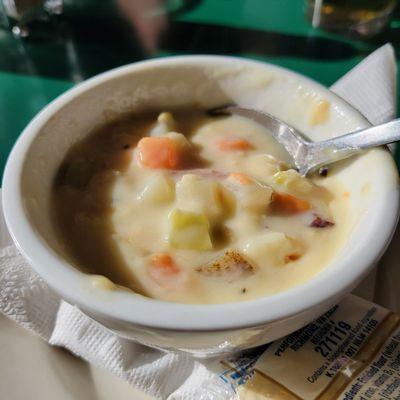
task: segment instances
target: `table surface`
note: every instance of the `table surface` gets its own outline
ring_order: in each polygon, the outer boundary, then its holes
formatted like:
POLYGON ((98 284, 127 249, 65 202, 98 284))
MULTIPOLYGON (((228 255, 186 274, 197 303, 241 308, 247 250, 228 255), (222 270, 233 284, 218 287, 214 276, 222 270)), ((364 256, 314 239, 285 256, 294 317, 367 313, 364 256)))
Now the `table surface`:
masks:
MULTIPOLYGON (((65 5, 63 15, 29 24, 31 35, 26 39, 16 39, 8 29, 0 29, 0 178, 11 147, 23 129, 36 113, 54 98, 80 81, 114 67, 148 58, 179 54, 216 54, 233 55, 265 61, 295 70, 329 86, 376 48, 389 41, 397 48, 400 43, 400 15, 397 11, 387 31, 370 40, 354 39, 312 28, 305 17, 303 0, 117 0, 79 0, 64 0, 65 5), (160 3, 167 7, 167 14, 160 12, 160 3)), ((91 367, 59 350, 51 349, 38 339, 24 332, 14 324, 0 317, 0 360, 11 360, 1 377, 0 398, 19 399, 27 397, 42 399, 41 393, 55 393, 59 399, 143 398, 123 382, 91 367), (18 385, 30 373, 31 383, 18 385)))
POLYGON ((126 382, 74 356, 66 350, 49 346, 37 336, 33 335, 17 325, 0 313, 0 398, 4 400, 103 400, 154 400, 153 397, 135 389, 126 382))

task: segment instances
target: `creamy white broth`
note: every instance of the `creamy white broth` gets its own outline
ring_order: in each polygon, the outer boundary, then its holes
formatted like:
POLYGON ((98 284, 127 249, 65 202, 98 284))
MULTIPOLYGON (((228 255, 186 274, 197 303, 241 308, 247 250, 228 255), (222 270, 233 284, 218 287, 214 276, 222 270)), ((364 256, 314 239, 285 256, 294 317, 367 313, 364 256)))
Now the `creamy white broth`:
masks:
POLYGON ((239 116, 214 118, 182 111, 174 117, 168 113, 144 118, 132 117, 103 128, 83 143, 76 146, 67 157, 55 185, 55 212, 57 224, 71 255, 83 270, 96 275, 93 279, 94 284, 109 288, 114 286, 103 275, 116 284, 157 299, 188 303, 219 303, 244 300, 274 294, 305 282, 325 267, 338 251, 345 237, 346 197, 333 177, 305 179, 289 168, 286 153, 260 125, 239 116), (142 159, 142 136, 168 139, 184 160, 181 165, 149 166, 142 159), (92 152, 97 160, 86 182, 68 182, 68 172, 73 181, 75 160, 80 160, 82 168, 92 152), (295 212, 285 209, 288 195, 293 196, 302 210, 295 212), (98 160, 109 158, 105 166, 98 160))

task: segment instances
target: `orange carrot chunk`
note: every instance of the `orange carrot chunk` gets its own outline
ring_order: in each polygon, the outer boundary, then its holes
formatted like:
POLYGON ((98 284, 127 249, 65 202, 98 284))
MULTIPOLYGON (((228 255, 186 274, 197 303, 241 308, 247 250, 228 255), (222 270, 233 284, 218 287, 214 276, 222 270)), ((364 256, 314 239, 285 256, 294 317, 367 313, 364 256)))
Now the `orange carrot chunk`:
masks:
POLYGON ((285 256, 284 261, 286 263, 288 263, 296 261, 301 258, 301 255, 294 253, 293 254, 289 254, 285 256))
POLYGON ((250 142, 245 139, 241 138, 226 138, 218 141, 217 144, 219 150, 224 151, 243 151, 252 149, 253 147, 250 142))
POLYGON ((275 192, 273 196, 272 209, 276 212, 284 214, 291 214, 302 213, 308 211, 311 207, 310 203, 306 201, 286 193, 281 193, 275 192))
POLYGON ((139 163, 142 166, 155 169, 174 169, 178 167, 180 162, 180 155, 176 144, 170 138, 164 137, 144 137, 139 141, 137 146, 139 163))
POLYGON ((150 277, 160 286, 168 289, 172 289, 181 284, 179 284, 182 280, 182 273, 181 269, 177 266, 172 257, 167 253, 155 253, 150 259, 150 263, 148 267, 148 272, 150 277))
POLYGON ((180 272, 180 270, 176 265, 172 257, 167 253, 155 253, 151 258, 151 263, 155 268, 163 271, 168 274, 175 274, 180 272))
POLYGON ((249 184, 253 182, 251 178, 246 174, 238 172, 233 172, 229 174, 229 178, 231 178, 243 185, 245 185, 249 184))

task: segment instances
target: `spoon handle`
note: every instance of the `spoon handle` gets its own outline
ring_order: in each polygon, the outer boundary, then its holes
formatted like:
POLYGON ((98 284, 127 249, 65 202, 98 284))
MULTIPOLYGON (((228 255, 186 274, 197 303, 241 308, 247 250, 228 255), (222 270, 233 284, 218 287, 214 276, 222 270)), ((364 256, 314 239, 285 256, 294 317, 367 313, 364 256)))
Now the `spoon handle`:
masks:
POLYGON ((299 171, 304 175, 320 167, 349 157, 355 154, 361 150, 400 141, 400 118, 387 123, 360 130, 334 138, 318 142, 308 144, 305 162, 300 164, 299 171))
POLYGON ((335 138, 319 142, 318 145, 325 147, 330 147, 335 150, 356 150, 369 148, 383 145, 395 142, 400 140, 400 118, 387 123, 360 130, 335 138))

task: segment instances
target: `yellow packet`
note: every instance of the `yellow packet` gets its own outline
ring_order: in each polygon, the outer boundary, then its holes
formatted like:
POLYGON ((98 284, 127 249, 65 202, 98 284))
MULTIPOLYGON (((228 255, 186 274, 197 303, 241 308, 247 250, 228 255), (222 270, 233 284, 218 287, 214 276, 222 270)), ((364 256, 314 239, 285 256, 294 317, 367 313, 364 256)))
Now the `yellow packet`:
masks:
POLYGON ((235 388, 240 400, 400 400, 400 317, 384 308, 355 296, 349 295, 341 302, 315 321, 304 328, 269 345, 254 364, 252 375, 248 370, 246 383, 235 388))

